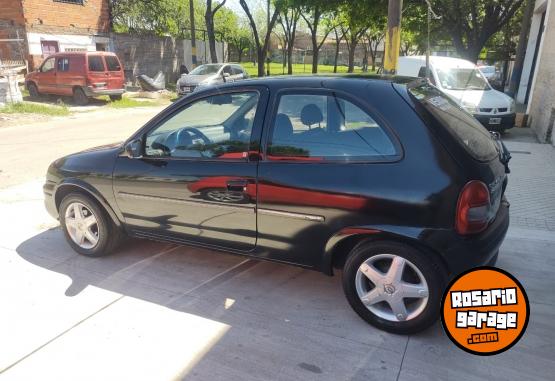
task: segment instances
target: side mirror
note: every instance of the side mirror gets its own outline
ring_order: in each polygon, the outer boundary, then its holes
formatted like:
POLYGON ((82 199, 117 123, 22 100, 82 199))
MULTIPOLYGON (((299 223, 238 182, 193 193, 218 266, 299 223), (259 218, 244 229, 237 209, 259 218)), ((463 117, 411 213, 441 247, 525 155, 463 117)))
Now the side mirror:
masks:
POLYGON ((227 82, 227 80, 230 76, 230 74, 225 72, 222 72, 222 77, 225 83, 226 80, 227 82))
POLYGON ((126 155, 130 158, 141 158, 143 153, 142 150, 143 148, 142 139, 134 139, 126 144, 124 148, 124 151, 126 155))

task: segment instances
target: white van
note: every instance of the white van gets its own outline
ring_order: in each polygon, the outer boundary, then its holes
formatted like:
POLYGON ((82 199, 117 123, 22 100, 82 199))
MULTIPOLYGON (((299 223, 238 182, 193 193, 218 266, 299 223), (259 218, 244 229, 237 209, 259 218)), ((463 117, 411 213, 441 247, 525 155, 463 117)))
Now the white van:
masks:
MULTIPOLYGON (((515 103, 513 99, 505 94, 493 89, 475 64, 469 61, 452 57, 430 56, 430 81, 442 91, 448 95, 477 119, 489 130, 493 130, 501 132, 514 126, 515 118, 515 103)), ((426 56, 404 56, 399 58, 397 74, 405 76, 420 77, 426 77, 426 56)))

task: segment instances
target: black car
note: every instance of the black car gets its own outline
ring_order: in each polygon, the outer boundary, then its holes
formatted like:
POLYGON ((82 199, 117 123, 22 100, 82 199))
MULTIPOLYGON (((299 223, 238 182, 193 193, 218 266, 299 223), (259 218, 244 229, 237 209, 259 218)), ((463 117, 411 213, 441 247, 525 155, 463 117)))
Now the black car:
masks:
POLYGON ((69 244, 79 253, 93 258, 114 251, 123 235, 194 245, 305 267, 330 275, 341 268, 345 295, 353 308, 365 321, 390 332, 409 333, 424 329, 437 319, 443 290, 449 278, 472 267, 494 263, 509 225, 509 205, 504 196, 508 156, 497 136, 492 136, 473 118, 426 81, 394 77, 297 77, 250 80, 210 87, 179 100, 151 120, 124 143, 92 149, 56 160, 49 168, 44 188, 47 210, 60 221, 69 244))

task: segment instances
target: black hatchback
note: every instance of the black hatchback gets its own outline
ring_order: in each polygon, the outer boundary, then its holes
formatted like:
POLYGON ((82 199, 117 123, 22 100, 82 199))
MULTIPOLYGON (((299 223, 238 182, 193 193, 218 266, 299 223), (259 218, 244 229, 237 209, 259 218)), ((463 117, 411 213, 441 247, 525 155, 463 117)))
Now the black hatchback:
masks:
POLYGON ((124 235, 200 246, 304 267, 332 275, 335 269, 341 269, 345 294, 353 309, 368 322, 389 332, 410 333, 424 329, 437 320, 443 288, 451 277, 473 267, 494 263, 509 225, 509 205, 505 198, 509 156, 497 136, 489 134, 472 116, 427 82, 391 77, 288 77, 245 81, 206 88, 180 100, 157 115, 124 143, 96 148, 56 160, 49 168, 44 188, 47 210, 60 221, 69 244, 82 255, 93 257, 113 252, 124 235))

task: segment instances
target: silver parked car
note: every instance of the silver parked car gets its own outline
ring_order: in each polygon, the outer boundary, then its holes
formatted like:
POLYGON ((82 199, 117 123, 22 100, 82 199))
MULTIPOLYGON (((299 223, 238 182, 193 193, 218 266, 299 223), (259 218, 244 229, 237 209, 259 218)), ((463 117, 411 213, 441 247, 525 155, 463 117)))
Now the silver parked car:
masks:
POLYGON ((183 74, 178 80, 176 84, 176 88, 178 95, 182 96, 193 92, 198 87, 210 85, 216 83, 232 82, 248 78, 247 72, 243 69, 241 65, 228 63, 224 64, 218 64, 205 64, 197 67, 188 74, 183 74))

